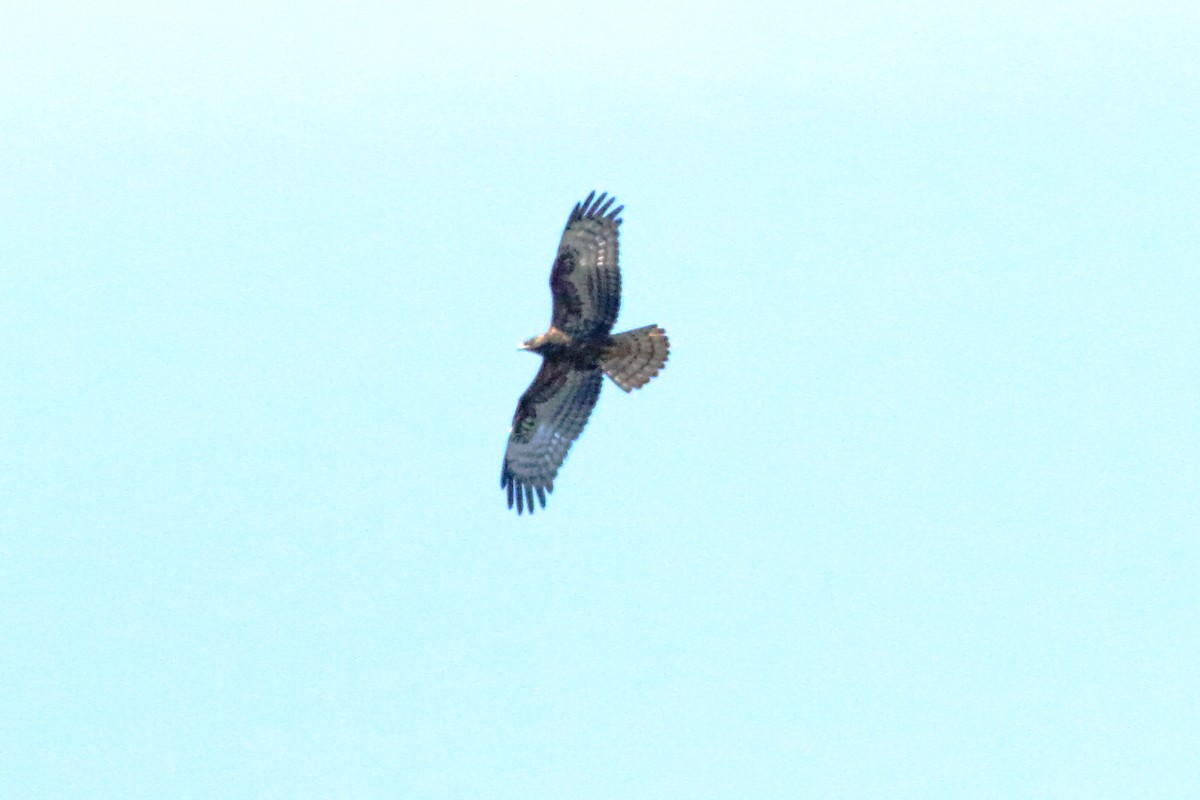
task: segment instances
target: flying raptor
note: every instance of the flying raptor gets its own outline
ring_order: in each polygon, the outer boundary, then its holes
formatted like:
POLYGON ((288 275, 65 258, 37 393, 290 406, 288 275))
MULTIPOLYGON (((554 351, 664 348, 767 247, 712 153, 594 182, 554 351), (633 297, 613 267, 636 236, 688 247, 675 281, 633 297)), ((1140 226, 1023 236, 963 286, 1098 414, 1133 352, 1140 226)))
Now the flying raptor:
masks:
POLYGON ((542 365, 532 383, 518 401, 504 457, 500 484, 506 490, 508 507, 533 513, 535 496, 542 507, 573 441, 580 435, 596 403, 604 374, 626 392, 642 387, 665 366, 670 344, 665 331, 655 324, 616 334, 611 333, 620 309, 621 290, 617 243, 623 205, 609 210, 616 199, 592 192, 572 210, 562 236, 550 277, 552 320, 548 331, 524 342, 521 348, 542 355, 542 365))

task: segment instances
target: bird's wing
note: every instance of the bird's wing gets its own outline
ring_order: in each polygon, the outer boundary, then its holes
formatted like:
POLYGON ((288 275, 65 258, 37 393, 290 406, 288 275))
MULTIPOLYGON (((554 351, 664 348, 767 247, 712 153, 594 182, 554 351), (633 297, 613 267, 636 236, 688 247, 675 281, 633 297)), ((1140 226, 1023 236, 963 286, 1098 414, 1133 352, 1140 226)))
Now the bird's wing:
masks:
POLYGON ((598 398, 603 375, 599 368, 580 368, 563 361, 544 359, 538 374, 518 402, 504 458, 501 476, 501 487, 507 490, 508 507, 512 508, 515 500, 519 514, 527 507, 534 512, 534 493, 544 508, 546 494, 553 490, 553 480, 572 443, 581 433, 598 398))
POLYGON ((598 198, 593 191, 585 200, 574 207, 562 236, 550 279, 553 302, 552 326, 573 336, 593 336, 610 332, 619 312, 621 288, 618 261, 618 232, 623 205, 609 210, 615 200, 602 193, 598 198))

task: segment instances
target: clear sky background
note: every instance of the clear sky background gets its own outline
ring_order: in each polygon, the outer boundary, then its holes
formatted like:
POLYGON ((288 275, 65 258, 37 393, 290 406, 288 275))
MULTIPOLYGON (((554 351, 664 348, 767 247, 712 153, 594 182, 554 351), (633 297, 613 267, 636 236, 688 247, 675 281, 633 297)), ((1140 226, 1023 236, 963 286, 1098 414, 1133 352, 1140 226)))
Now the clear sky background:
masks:
POLYGON ((0 11, 0 778, 8 798, 1195 798, 1200 788, 1200 11, 1194 3, 839 3, 409 3, 32 4, 0 11), (514 347, 549 323, 548 272, 567 212, 592 188, 624 202, 622 328, 660 323, 674 345, 666 372, 631 397, 608 385, 544 512, 518 519, 497 484, 511 412, 539 363, 514 347))

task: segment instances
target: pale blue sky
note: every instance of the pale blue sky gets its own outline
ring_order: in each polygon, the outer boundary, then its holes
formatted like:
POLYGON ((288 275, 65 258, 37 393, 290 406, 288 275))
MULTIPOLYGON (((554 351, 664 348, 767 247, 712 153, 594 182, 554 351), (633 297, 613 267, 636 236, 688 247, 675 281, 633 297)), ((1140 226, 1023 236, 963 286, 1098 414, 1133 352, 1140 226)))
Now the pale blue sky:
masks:
POLYGON ((127 3, 117 12, 67 4, 0 11, 0 782, 12 798, 1194 798, 1200 785, 1200 379, 1200 12, 1194 4, 1079 3, 564 4, 392 6, 370 3, 214 3, 203 9, 127 3), (624 202, 622 327, 662 324, 674 344, 666 372, 632 397, 608 386, 544 513, 519 519, 505 508, 498 471, 514 403, 538 365, 514 346, 549 323, 548 269, 569 208, 593 188, 624 202))

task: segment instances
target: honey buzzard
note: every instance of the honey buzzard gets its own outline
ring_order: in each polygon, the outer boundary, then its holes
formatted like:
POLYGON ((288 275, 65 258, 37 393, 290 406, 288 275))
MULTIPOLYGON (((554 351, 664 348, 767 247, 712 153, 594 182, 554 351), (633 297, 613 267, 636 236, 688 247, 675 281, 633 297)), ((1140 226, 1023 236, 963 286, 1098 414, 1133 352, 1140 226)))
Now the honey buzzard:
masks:
POLYGON ((542 355, 543 363, 532 383, 518 401, 504 457, 500 482, 510 510, 515 502, 519 515, 527 508, 533 514, 535 494, 542 507, 573 441, 580 435, 597 401, 604 373, 626 392, 642 387, 662 369, 668 357, 669 343, 665 330, 653 325, 612 335, 620 304, 621 284, 618 262, 618 233, 623 205, 609 211, 616 199, 592 192, 570 212, 550 277, 553 305, 551 326, 547 332, 523 342, 522 348, 542 355))

